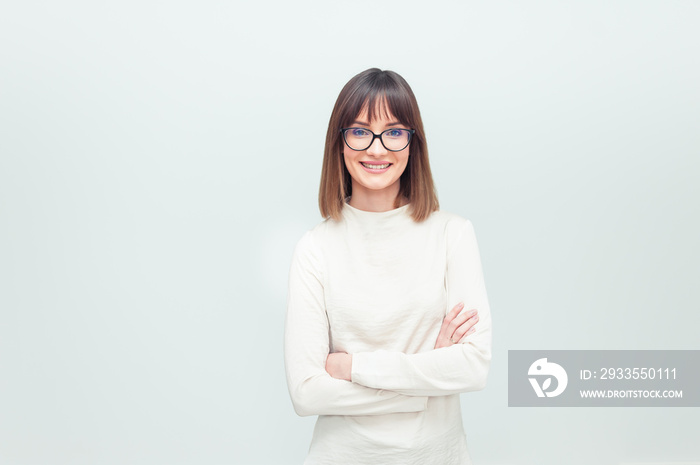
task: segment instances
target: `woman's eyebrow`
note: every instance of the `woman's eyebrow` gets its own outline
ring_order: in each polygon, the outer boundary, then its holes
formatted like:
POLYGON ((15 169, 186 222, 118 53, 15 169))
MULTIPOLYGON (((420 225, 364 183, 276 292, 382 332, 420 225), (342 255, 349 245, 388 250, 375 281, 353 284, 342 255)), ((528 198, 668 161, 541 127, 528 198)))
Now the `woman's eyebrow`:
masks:
MULTIPOLYGON (((363 121, 356 120, 353 124, 355 125, 366 126, 370 126, 370 123, 363 121)), ((390 123, 389 123, 385 126, 396 126, 401 125, 403 124, 397 121, 395 121, 390 123)))

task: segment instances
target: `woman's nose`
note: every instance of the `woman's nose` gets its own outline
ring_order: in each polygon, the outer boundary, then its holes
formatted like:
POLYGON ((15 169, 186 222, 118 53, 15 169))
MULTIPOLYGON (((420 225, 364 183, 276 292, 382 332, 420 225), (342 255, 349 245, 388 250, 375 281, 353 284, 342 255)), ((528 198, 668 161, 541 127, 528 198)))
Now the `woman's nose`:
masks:
POLYGON ((386 150, 383 145, 380 139, 381 138, 375 138, 375 139, 367 150, 366 150, 368 154, 372 155, 375 154, 382 154, 386 152, 386 150))

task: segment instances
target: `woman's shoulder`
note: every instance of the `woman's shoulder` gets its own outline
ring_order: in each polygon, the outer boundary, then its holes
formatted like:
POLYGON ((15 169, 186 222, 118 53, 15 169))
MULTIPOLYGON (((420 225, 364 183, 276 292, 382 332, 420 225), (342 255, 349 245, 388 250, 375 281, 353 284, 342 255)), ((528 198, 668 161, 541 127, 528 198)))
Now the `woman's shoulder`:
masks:
POLYGON ((472 222, 468 219, 456 214, 442 210, 437 210, 432 213, 428 220, 433 223, 434 226, 444 228, 445 231, 452 230, 460 230, 472 228, 472 222))
POLYGON ((443 237, 449 248, 465 240, 473 242, 476 238, 473 225, 471 220, 457 214, 445 211, 439 210, 434 212, 428 220, 433 221, 433 226, 443 237))
POLYGON ((320 243, 325 240, 325 238, 330 232, 329 230, 333 229, 332 221, 328 219, 325 219, 310 229, 304 232, 297 242, 296 247, 297 252, 312 253, 317 250, 320 243))

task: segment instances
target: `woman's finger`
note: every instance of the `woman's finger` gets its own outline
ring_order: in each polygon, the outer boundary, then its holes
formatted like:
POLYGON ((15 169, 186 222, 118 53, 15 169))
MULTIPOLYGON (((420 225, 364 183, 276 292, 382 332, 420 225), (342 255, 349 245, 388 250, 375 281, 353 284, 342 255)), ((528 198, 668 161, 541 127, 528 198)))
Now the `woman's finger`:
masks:
POLYGON ((441 327, 438 338, 444 338, 449 336, 448 331, 448 326, 455 318, 464 307, 464 303, 458 303, 454 308, 450 310, 444 318, 441 327))
POLYGON ((464 343, 468 340, 469 336, 473 334, 477 328, 473 327, 459 340, 458 344, 459 343, 464 343))
POLYGON ((466 335, 474 330, 475 330, 475 326, 479 319, 478 313, 474 315, 468 319, 460 326, 456 329, 451 337, 454 342, 461 341, 464 337, 466 335))
MULTIPOLYGON (((461 313, 448 324, 448 330, 447 335, 456 343, 459 339, 455 333, 472 318, 477 314, 477 309, 472 309, 468 311, 461 313)), ((464 329, 461 335, 463 335, 473 324, 473 323, 464 329)))

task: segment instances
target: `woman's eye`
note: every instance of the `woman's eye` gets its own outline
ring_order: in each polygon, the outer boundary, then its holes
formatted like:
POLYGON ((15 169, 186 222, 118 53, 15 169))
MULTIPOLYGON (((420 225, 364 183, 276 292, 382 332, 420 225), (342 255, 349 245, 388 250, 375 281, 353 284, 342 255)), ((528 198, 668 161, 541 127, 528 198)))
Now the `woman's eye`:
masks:
POLYGON ((365 137, 369 136, 370 132, 364 129, 357 129, 357 128, 351 130, 351 135, 355 137, 365 137))
POLYGON ((393 129, 386 132, 386 133, 388 137, 397 138, 401 137, 403 134, 403 130, 397 129, 393 129))

